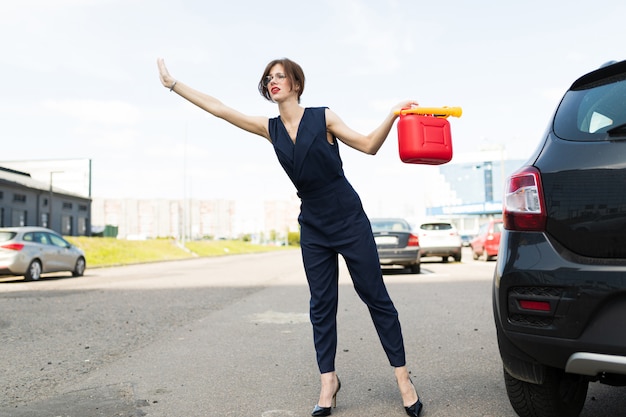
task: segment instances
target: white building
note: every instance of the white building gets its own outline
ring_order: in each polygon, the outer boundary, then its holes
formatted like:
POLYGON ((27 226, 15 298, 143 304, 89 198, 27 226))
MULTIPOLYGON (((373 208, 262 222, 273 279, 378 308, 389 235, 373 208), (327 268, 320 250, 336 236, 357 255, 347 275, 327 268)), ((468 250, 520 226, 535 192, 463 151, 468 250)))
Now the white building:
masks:
POLYGON ((243 235, 263 236, 268 237, 273 234, 283 237, 290 231, 298 231, 297 217, 299 212, 299 199, 283 201, 248 202, 229 200, 180 200, 158 199, 108 199, 94 198, 92 202, 92 223, 94 231, 108 225, 118 227, 118 237, 126 239, 140 239, 166 237, 173 237, 179 239, 220 238, 237 238, 243 235))

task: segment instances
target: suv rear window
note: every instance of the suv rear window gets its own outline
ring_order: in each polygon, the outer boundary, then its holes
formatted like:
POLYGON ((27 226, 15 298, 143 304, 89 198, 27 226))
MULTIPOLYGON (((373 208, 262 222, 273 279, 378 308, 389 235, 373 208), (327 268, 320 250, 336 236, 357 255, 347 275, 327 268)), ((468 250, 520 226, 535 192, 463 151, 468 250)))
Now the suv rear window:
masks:
POLYGON ((429 223, 425 224, 421 224, 420 229, 429 231, 438 230, 450 230, 454 227, 449 223, 429 223))
POLYGON ((562 139, 574 141, 601 141, 613 139, 617 136, 623 139, 626 138, 626 91, 626 71, 619 74, 612 72, 601 78, 602 70, 598 70, 598 76, 579 80, 565 95, 557 111, 554 121, 554 133, 562 139), (609 137, 609 131, 615 132, 609 137))

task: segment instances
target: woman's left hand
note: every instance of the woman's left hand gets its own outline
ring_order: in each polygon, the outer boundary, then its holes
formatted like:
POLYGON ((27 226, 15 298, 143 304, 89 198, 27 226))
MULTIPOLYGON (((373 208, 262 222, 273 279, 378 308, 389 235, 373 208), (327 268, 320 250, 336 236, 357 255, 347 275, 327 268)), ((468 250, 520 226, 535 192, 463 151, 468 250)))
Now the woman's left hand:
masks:
POLYGON ((391 111, 392 113, 393 114, 398 115, 400 111, 400 110, 410 108, 416 107, 419 105, 416 101, 412 100, 407 100, 409 101, 404 101, 399 103, 393 107, 391 111))

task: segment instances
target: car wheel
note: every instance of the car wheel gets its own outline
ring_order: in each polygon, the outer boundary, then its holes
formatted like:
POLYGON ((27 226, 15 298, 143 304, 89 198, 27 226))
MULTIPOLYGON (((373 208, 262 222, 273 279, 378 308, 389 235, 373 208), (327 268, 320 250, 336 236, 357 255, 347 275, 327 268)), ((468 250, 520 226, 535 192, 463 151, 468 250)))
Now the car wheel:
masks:
POLYGON ((479 255, 477 253, 473 248, 472 251, 473 260, 477 260, 479 259, 479 255))
POLYGON ((580 375, 568 374, 561 370, 550 368, 547 372, 543 384, 534 384, 516 379, 504 369, 504 376, 507 393, 512 407, 520 417, 575 417, 579 415, 584 405, 589 382, 580 375))
POLYGON ((421 271, 421 265, 419 264, 414 264, 409 266, 411 274, 419 274, 421 271))
POLYGON ((27 281, 34 281, 39 280, 41 276, 42 270, 41 262, 37 260, 33 260, 29 265, 27 270, 24 276, 27 281))
POLYGON ((444 256, 443 255, 442 260, 443 263, 447 263, 448 261, 449 256, 444 256))
POLYGON ((83 276, 84 272, 86 268, 86 262, 84 258, 81 257, 77 259, 75 267, 73 271, 72 272, 72 276, 74 277, 78 277, 83 276))
POLYGON ((454 260, 457 262, 461 262, 462 256, 462 254, 460 253, 454 256, 454 260))
POLYGON ((484 261, 486 262, 490 260, 490 258, 485 248, 482 248, 482 254, 480 258, 484 261))

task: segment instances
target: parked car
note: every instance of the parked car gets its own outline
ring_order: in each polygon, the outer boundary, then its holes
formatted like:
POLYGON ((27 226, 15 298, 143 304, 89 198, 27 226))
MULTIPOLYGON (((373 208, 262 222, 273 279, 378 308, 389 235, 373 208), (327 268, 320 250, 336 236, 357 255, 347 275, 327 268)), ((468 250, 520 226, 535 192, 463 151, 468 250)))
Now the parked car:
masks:
POLYGON ((448 262, 448 257, 453 257, 455 261, 460 262, 462 258, 462 240, 455 226, 448 222, 432 222, 421 224, 419 230, 420 251, 422 257, 430 257, 428 256, 442 257, 443 262, 448 262))
POLYGON ((399 218, 374 218, 370 220, 379 256, 380 264, 389 266, 392 265, 400 265, 406 268, 409 268, 411 273, 420 273, 420 249, 418 236, 413 233, 410 224, 406 220, 399 218))
POLYGON ((478 233, 470 242, 470 246, 472 250, 473 259, 476 260, 481 259, 487 261, 491 260, 498 255, 498 250, 500 242, 501 233, 503 228, 503 219, 492 219, 480 227, 478 233))
POLYGON ((42 273, 70 271, 74 276, 83 276, 86 266, 85 256, 83 251, 68 242, 60 235, 52 230, 40 227, 12 227, 10 228, 0 228, 0 275, 24 276, 26 280, 32 281, 40 279, 42 273))
POLYGON ((510 402, 519 416, 547 417, 578 416, 583 409, 590 381, 620 386, 626 383, 626 229, 626 61, 606 65, 577 79, 565 93, 539 146, 527 163, 510 177, 505 188, 503 213, 504 227, 493 283, 493 304, 499 349, 503 364, 505 384, 510 402))

